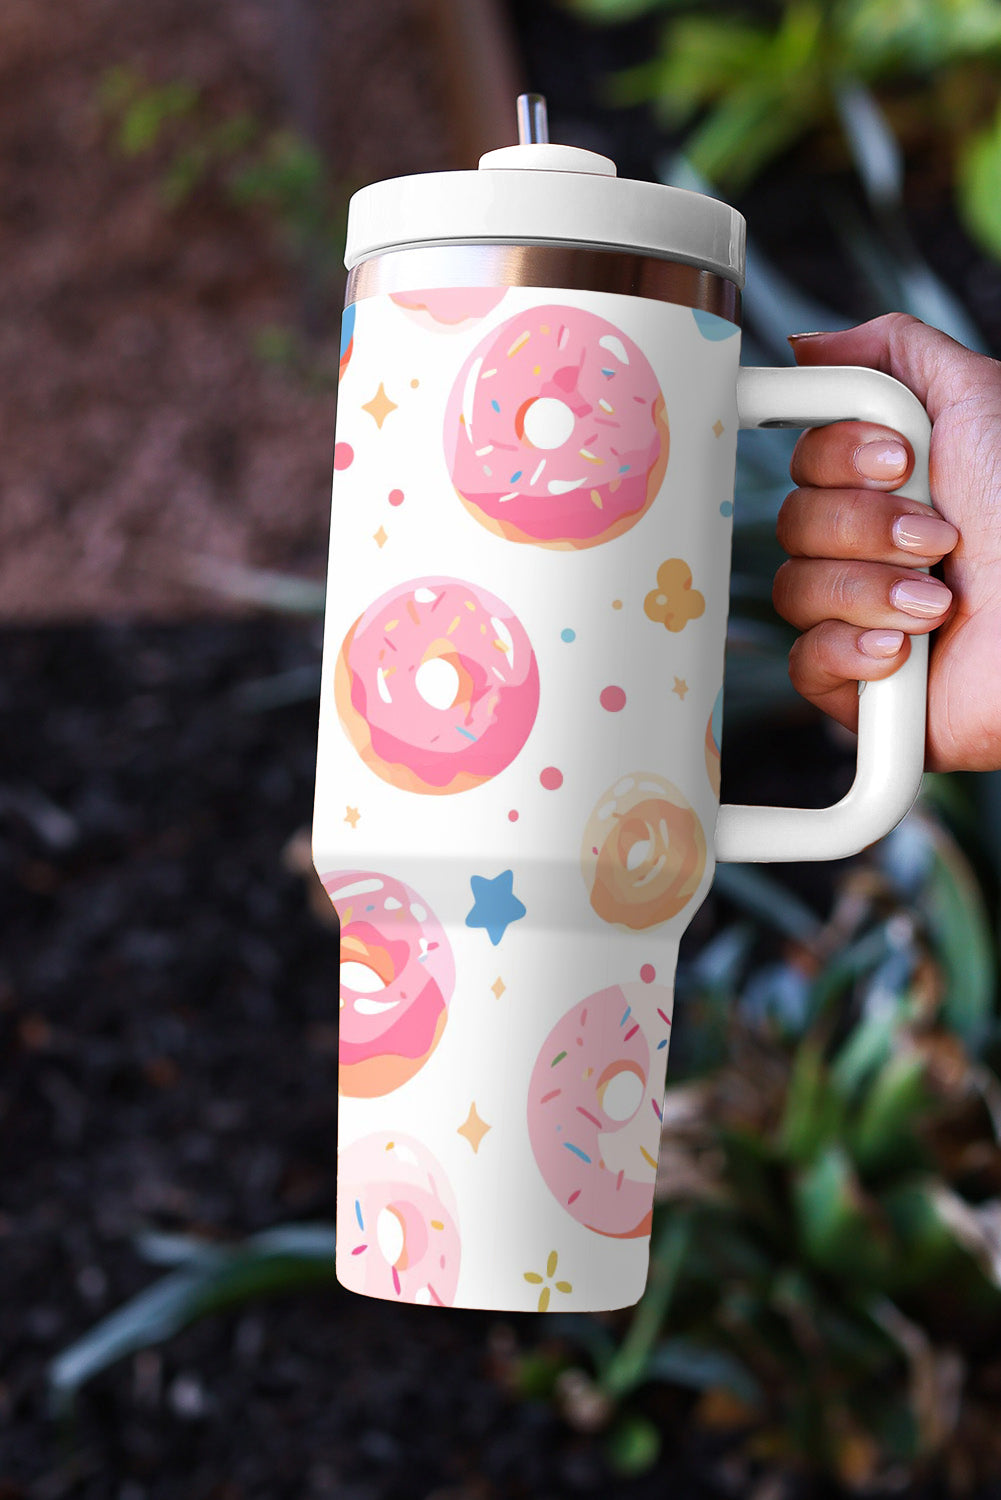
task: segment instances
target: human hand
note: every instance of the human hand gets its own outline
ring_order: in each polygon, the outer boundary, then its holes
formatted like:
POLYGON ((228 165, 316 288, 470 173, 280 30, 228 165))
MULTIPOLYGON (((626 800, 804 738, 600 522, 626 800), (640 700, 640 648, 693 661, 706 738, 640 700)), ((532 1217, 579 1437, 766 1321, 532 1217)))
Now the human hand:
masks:
POLYGON ((975 353, 910 315, 892 313, 843 332, 795 335, 790 339, 798 365, 866 365, 894 376, 917 394, 931 417, 930 486, 934 509, 891 493, 909 478, 914 456, 900 434, 870 423, 843 422, 808 430, 798 440, 789 469, 797 488, 786 497, 778 517, 778 538, 790 557, 776 573, 772 598, 779 613, 802 632, 790 652, 789 673, 798 692, 850 729, 858 729, 857 680, 879 680, 892 674, 910 654, 909 635, 933 632, 929 663, 926 768, 939 771, 1001 769, 1001 362, 975 353), (944 584, 915 570, 943 562, 944 584))

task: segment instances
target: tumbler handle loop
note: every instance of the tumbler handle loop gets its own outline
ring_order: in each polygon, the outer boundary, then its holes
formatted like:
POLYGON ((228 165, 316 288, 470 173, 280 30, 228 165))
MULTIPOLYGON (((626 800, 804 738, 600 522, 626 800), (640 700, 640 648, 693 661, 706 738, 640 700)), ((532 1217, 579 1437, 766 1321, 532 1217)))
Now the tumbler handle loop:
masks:
MULTIPOLYGON (((908 658, 888 679, 859 684, 859 715, 856 777, 847 794, 836 804, 820 809, 721 804, 715 834, 716 859, 725 862, 819 861, 851 856, 889 832, 907 813, 919 793, 924 765, 928 648, 928 635, 913 635, 908 658)), ((915 394, 892 377, 864 366, 807 367, 741 368, 738 373, 737 402, 740 428, 813 427, 848 420, 872 421, 899 431, 909 441, 915 456, 913 475, 896 493, 930 505, 928 464, 931 423, 915 394)))

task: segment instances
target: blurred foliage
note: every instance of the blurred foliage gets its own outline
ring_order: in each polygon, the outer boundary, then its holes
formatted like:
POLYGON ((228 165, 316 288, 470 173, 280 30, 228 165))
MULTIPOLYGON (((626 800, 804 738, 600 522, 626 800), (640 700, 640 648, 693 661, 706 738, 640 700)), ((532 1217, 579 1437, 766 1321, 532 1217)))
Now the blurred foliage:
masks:
MULTIPOLYGON (((648 1289, 623 1331, 621 1314, 596 1320, 561 1315, 557 1332, 589 1355, 587 1370, 568 1352, 552 1383, 570 1421, 608 1428, 611 1458, 618 1454, 620 1421, 640 1387, 663 1380, 701 1392, 695 1416, 728 1431, 750 1456, 827 1473, 852 1490, 939 1470, 959 1489, 1001 1470, 1001 1437, 991 1416, 1001 1379, 1001 1103, 996 880, 988 898, 955 834, 936 812, 936 777, 918 809, 859 866, 844 871, 830 917, 793 937, 786 921, 773 922, 779 957, 756 957, 745 917, 725 926, 676 980, 684 1050, 673 1054, 666 1098, 648 1289)), ((760 881, 752 917, 766 909, 770 876, 748 867, 738 885, 723 888, 738 909, 760 881)))
MULTIPOLYGON (((937 158, 946 150, 959 213, 970 234, 990 253, 1001 259, 1001 0, 768 0, 752 5, 735 0, 709 7, 686 0, 566 0, 572 10, 593 22, 612 23, 655 13, 667 13, 657 55, 609 80, 609 96, 620 105, 651 101, 658 117, 671 131, 687 130, 684 151, 695 167, 728 193, 743 191, 770 161, 810 133, 830 135, 839 122, 839 96, 859 83, 879 85, 896 131, 907 149, 922 147, 937 158)), ((830 157, 830 139, 821 148, 830 157)))
MULTIPOLYGON (((326 299, 340 289, 349 191, 333 177, 328 161, 317 147, 290 128, 266 128, 246 110, 220 115, 192 82, 180 79, 154 85, 134 68, 120 64, 107 69, 100 82, 97 99, 115 149, 127 158, 150 157, 159 173, 159 189, 166 208, 175 211, 201 193, 241 211, 263 215, 275 228, 293 267, 326 299)), ((268 362, 309 372, 296 331, 271 327, 261 330, 258 353, 268 362)))

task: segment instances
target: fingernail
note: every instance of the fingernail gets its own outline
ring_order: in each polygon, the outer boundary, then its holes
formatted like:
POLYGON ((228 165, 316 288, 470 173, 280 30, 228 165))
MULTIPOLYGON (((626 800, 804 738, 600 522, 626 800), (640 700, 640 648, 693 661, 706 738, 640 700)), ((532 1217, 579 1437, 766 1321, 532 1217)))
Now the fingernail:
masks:
POLYGON ((862 633, 858 638, 857 645, 864 654, 874 658, 889 658, 899 653, 904 639, 904 632, 897 630, 884 630, 874 629, 862 633))
POLYGON ((892 526, 892 534, 895 545, 899 548, 929 556, 939 556, 951 551, 956 544, 959 534, 957 529, 943 518, 930 512, 904 513, 895 519, 892 526))
POLYGON ((798 340, 818 337, 824 335, 827 331, 819 330, 815 331, 796 333, 787 336, 787 341, 792 342, 798 340))
POLYGON ((918 577, 898 581, 891 586, 889 593, 892 605, 910 615, 927 618, 943 613, 949 606, 952 596, 951 592, 942 582, 930 577, 918 577))
POLYGON ((907 450, 900 443, 878 440, 859 446, 854 455, 855 468, 865 477, 876 480, 886 480, 898 477, 904 473, 908 460, 907 450))

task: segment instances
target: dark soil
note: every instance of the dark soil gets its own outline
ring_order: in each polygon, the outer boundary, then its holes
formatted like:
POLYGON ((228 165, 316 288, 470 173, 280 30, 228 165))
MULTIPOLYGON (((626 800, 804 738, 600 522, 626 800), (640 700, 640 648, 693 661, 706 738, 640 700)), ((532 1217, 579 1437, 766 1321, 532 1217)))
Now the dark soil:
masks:
MULTIPOLYGON (((515 1346, 538 1347, 550 1336, 542 1318, 390 1307, 334 1288, 210 1319, 158 1351, 126 1360, 84 1390, 73 1427, 62 1431, 46 1417, 45 1369, 52 1356, 159 1273, 140 1261, 131 1236, 147 1226, 229 1241, 286 1220, 333 1222, 335 1197, 337 954, 334 928, 321 925, 284 851, 311 815, 317 706, 311 699, 254 713, 239 705, 246 684, 315 668, 320 646, 315 629, 268 622, 11 632, 0 637, 0 703, 7 757, 0 792, 0 868, 7 917, 0 966, 0 1132, 4 1162, 0 1198, 0 1489, 3 1500, 175 1500, 248 1500, 335 1495, 346 1500, 487 1500, 585 1493, 660 1496, 666 1481, 691 1497, 744 1494, 750 1477, 689 1420, 690 1398, 663 1390, 648 1403, 664 1434, 664 1458, 643 1482, 612 1479, 598 1437, 575 1434, 549 1405, 514 1400, 504 1380, 515 1346)), ((720 917, 710 897, 689 937, 696 942, 720 917)), ((747 779, 732 794, 764 794, 747 779)))

